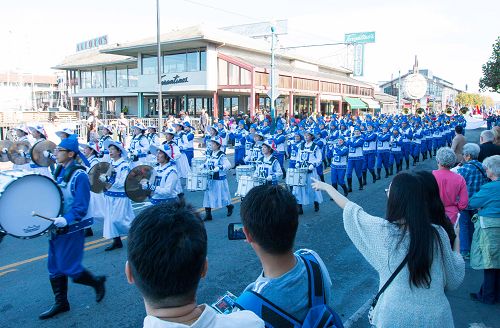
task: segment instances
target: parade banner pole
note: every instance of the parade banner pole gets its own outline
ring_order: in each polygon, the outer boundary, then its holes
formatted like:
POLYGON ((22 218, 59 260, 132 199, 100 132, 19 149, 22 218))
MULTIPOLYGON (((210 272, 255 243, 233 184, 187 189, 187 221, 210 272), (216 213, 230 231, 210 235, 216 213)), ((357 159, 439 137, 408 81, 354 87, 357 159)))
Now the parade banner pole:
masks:
POLYGON ((160 13, 159 0, 156 0, 157 22, 157 63, 158 85, 158 107, 157 105, 158 111, 158 131, 161 133, 163 130, 162 115, 163 108, 162 93, 162 84, 161 57, 161 53, 160 30, 160 13))

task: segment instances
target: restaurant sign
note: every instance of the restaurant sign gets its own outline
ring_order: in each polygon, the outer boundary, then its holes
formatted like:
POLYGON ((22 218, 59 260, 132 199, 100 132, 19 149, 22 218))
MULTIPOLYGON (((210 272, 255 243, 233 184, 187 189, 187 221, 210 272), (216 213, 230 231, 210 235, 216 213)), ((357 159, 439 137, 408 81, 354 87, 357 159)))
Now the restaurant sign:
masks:
POLYGON ((188 77, 185 77, 181 78, 178 74, 171 79, 168 79, 162 78, 161 84, 164 85, 179 84, 184 83, 188 83, 188 77))
POLYGON ((80 51, 87 50, 92 48, 96 48, 100 46, 106 45, 108 42, 108 37, 109 36, 105 35, 83 42, 77 44, 77 52, 80 51))
POLYGON ((345 43, 350 43, 350 44, 354 43, 358 44, 363 43, 374 43, 375 41, 375 32, 360 32, 356 33, 353 33, 345 34, 345 43))

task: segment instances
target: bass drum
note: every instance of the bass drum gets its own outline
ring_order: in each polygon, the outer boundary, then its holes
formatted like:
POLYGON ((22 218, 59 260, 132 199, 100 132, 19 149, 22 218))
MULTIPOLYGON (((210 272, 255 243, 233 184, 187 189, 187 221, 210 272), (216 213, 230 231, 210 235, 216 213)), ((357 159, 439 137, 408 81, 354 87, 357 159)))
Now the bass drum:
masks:
POLYGON ((52 225, 52 222, 32 215, 35 212, 45 217, 54 218, 61 214, 63 207, 63 198, 62 193, 58 185, 51 179, 47 177, 36 173, 23 171, 9 170, 0 172, 0 229, 14 237, 24 239, 28 239, 37 237, 47 232, 52 225))

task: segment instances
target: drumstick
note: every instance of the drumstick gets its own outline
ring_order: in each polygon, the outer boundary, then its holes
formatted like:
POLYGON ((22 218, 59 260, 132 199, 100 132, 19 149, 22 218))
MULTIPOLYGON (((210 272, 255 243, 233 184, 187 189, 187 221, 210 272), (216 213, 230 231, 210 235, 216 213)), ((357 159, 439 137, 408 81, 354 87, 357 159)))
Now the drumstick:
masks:
POLYGON ((39 214, 34 211, 32 211, 32 216, 35 216, 46 220, 51 221, 53 222, 54 220, 45 216, 39 214))

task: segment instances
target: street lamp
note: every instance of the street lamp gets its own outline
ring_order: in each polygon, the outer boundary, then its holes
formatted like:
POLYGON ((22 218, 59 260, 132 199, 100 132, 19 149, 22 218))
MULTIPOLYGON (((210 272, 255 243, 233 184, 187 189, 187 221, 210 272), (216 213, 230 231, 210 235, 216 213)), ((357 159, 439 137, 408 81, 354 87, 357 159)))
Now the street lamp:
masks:
POLYGON ((160 13, 159 0, 156 0, 157 22, 157 66, 158 88, 158 131, 161 133, 163 129, 162 118, 163 103, 162 98, 162 87, 161 62, 161 53, 160 30, 160 13))
POLYGON ((270 80, 271 88, 271 92, 270 96, 271 100, 270 107, 271 105, 271 125, 274 124, 275 116, 275 102, 274 104, 276 91, 275 88, 275 23, 271 21, 271 76, 270 80))

